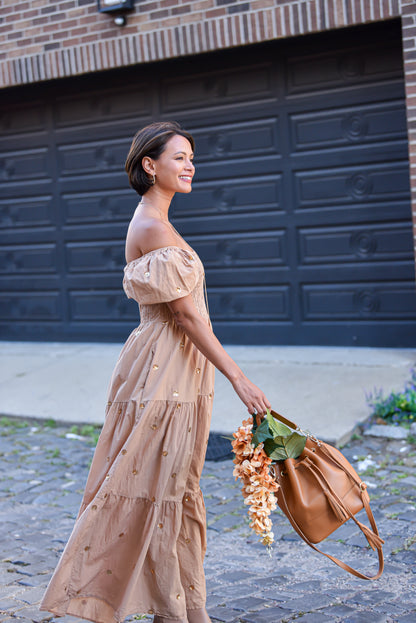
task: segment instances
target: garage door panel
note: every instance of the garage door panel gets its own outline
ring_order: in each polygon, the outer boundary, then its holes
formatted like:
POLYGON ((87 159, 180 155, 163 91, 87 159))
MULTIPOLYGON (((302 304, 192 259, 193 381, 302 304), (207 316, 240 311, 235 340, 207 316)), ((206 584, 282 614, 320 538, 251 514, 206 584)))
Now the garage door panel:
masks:
POLYGON ((24 106, 16 104, 3 112, 0 118, 0 127, 2 140, 13 134, 13 139, 19 140, 19 135, 23 135, 23 137, 27 142, 27 133, 43 131, 48 121, 47 110, 42 102, 31 101, 29 105, 24 106))
POLYGON ((254 93, 258 100, 271 97, 276 98, 275 92, 274 67, 270 64, 248 66, 243 69, 235 68, 228 70, 218 70, 210 72, 189 74, 183 79, 177 74, 174 79, 169 78, 162 81, 161 88, 161 114, 180 112, 189 109, 193 110, 198 109, 202 110, 215 107, 229 106, 247 102, 252 106, 254 93))
POLYGON ((118 289, 122 299, 125 298, 122 291, 122 286, 124 262, 121 268, 115 268, 110 271, 101 271, 99 272, 94 269, 82 271, 77 271, 67 272, 65 279, 65 291, 95 292, 118 289))
MULTIPOLYGON (((289 267, 282 264, 273 266, 264 265, 261 267, 257 266, 223 267, 213 267, 206 269, 206 279, 210 298, 211 289, 215 287, 232 286, 244 286, 247 288, 256 288, 259 286, 270 286, 275 287, 278 285, 288 285, 291 281, 291 273, 289 267)), ((238 317, 233 320, 237 321, 238 317)))
POLYGON ((298 271, 297 278, 298 282, 313 283, 318 281, 323 284, 335 282, 340 284, 351 281, 352 276, 356 281, 360 281, 365 284, 373 280, 382 281, 388 280, 393 281, 398 278, 414 284, 414 262, 410 261, 400 261, 396 260, 395 262, 361 262, 363 263, 346 262, 336 265, 317 265, 305 266, 298 271))
POLYGON ((309 54, 305 56, 292 57, 288 62, 288 68, 287 91, 289 96, 309 96, 315 92, 323 90, 327 91, 354 86, 358 86, 363 83, 368 84, 389 79, 402 79, 402 57, 400 49, 395 45, 387 45, 383 47, 370 47, 364 46, 360 49, 354 48, 336 53, 332 51, 325 54, 309 54))
POLYGON ((120 245, 122 246, 127 232, 127 225, 123 222, 109 223, 98 223, 95 225, 86 225, 66 227, 63 230, 62 245, 65 246, 74 242, 90 242, 93 246, 96 241, 108 241, 110 245, 113 241, 118 240, 120 245))
POLYGON ((103 240, 91 243, 91 239, 84 243, 75 243, 71 242, 66 244, 66 265, 69 273, 84 272, 93 272, 122 271, 125 264, 124 249, 124 239, 113 239, 109 240, 103 240))
MULTIPOLYGON (((82 227, 90 223, 113 223, 118 220, 127 221, 131 216, 140 198, 124 187, 116 192, 104 192, 100 191, 84 193, 66 193, 61 196, 61 203, 65 225, 73 225, 78 224, 82 227)), ((78 191, 78 185, 74 185, 78 191)))
POLYGON ((9 245, 2 247, 2 252, 0 256, 0 275, 6 275, 34 273, 35 274, 42 273, 55 273, 57 261, 57 245, 56 244, 16 245, 9 245))
POLYGON ((150 118, 152 114, 153 98, 149 96, 148 89, 133 89, 119 88, 116 90, 112 89, 104 90, 100 89, 77 97, 72 95, 57 99, 56 105, 54 109, 54 120, 57 128, 71 127, 80 124, 88 124, 89 130, 92 124, 99 125, 110 122, 114 120, 118 122, 126 116, 135 120, 142 117, 150 118))
POLYGON ((269 265, 287 265, 286 232, 282 231, 269 232, 231 233, 233 234, 212 236, 205 238, 193 238, 192 243, 197 249, 206 269, 210 269, 215 267, 232 268, 252 267, 258 265, 262 267, 269 265))
POLYGON ((78 193, 87 193, 103 191, 109 192, 113 195, 126 190, 126 175, 124 172, 124 163, 122 172, 116 168, 112 171, 108 170, 100 172, 91 173, 84 176, 80 175, 66 176, 59 179, 59 189, 62 194, 69 194, 75 191, 78 193))
MULTIPOLYGON (((9 230, 8 236, 20 228, 26 228, 32 226, 38 226, 53 225, 55 217, 53 206, 53 198, 51 195, 37 196, 33 196, 25 198, 14 196, 7 200, 0 200, 0 228, 9 230), (13 232, 9 231, 13 229, 13 232)), ((16 194, 16 189, 10 188, 10 194, 16 194)))
POLYGON ((408 156, 408 147, 406 139, 399 139, 386 144, 382 143, 357 146, 342 147, 338 149, 326 149, 321 152, 316 151, 296 153, 291 156, 292 165, 294 169, 302 170, 315 169, 317 159, 323 169, 334 167, 344 167, 350 165, 358 165, 364 169, 373 164, 381 164, 407 162, 408 156))
POLYGON ((305 320, 321 320, 338 318, 343 320, 358 321, 364 318, 368 320, 414 320, 416 305, 416 293, 413 282, 392 282, 360 283, 317 285, 308 284, 302 286, 303 315, 305 320))
POLYGON ((302 229, 298 231, 300 256, 299 261, 301 265, 326 264, 333 265, 346 262, 375 262, 384 261, 407 260, 412 264, 413 258, 413 247, 412 234, 409 230, 408 223, 394 223, 388 224, 380 223, 367 226, 330 227, 302 229))
MULTIPOLYGON (((311 225, 322 226, 347 223, 366 224, 370 223, 407 221, 409 224, 409 200, 396 202, 392 200, 389 202, 376 203, 378 202, 358 203, 349 205, 342 210, 340 205, 335 204, 332 206, 325 206, 321 208, 317 206, 305 207, 296 211, 296 223, 298 227, 307 227, 311 225)), ((410 233, 411 228, 407 227, 410 233)))
POLYGON ((222 184, 232 182, 234 178, 239 177, 239 183, 245 183, 245 179, 255 176, 259 178, 261 183, 263 175, 276 175, 276 172, 280 172, 284 165, 283 156, 259 155, 233 160, 218 158, 217 161, 196 163, 196 176, 195 181, 216 181, 222 184))
POLYGON ((210 309, 218 322, 226 320, 233 322, 237 316, 239 321, 250 320, 289 320, 291 315, 290 308, 290 286, 271 286, 267 288, 258 287, 248 291, 243 288, 228 287, 223 290, 219 288, 211 288, 209 301, 210 309))
POLYGON ((254 211, 250 213, 242 213, 238 215, 238 221, 236 221, 236 215, 225 215, 205 216, 193 216, 191 212, 189 216, 175 221, 175 225, 182 235, 188 237, 193 235, 222 233, 235 231, 236 229, 240 232, 248 232, 265 231, 276 228, 276 220, 273 213, 257 212, 254 211))
MULTIPOLYGON (((301 114, 294 114, 290 116, 291 137, 291 146, 292 152, 310 152, 319 151, 321 156, 324 149, 337 150, 342 147, 358 147, 374 143, 383 143, 384 150, 389 149, 389 159, 392 145, 387 143, 407 140, 406 116, 404 103, 402 99, 398 101, 382 103, 377 102, 369 106, 344 107, 325 111, 317 110, 301 114)), ((340 152, 345 155, 345 149, 340 152)))
POLYGON ((119 287, 112 289, 108 289, 95 291, 69 290, 68 295, 68 305, 70 317, 70 322, 75 323, 79 321, 85 321, 96 322, 113 320, 117 321, 121 319, 135 321, 138 319, 138 310, 137 303, 130 301, 120 296, 119 287))
MULTIPOLYGON (((196 181, 193 186, 192 198, 182 195, 176 195, 172 207, 172 213, 175 219, 195 213, 199 216, 219 215, 229 213, 253 212, 254 206, 263 211, 268 209, 276 211, 282 203, 282 175, 254 177, 242 179, 215 180, 209 183, 196 181), (259 198, 261 198, 261 203, 259 206, 259 198)), ((196 175, 198 180, 198 172, 196 175)))
POLYGON ((90 173, 102 175, 111 172, 123 170, 128 147, 124 140, 103 141, 96 141, 75 145, 62 145, 58 146, 58 157, 61 176, 85 175, 90 173))
POLYGON ((20 322, 18 321, 32 322, 54 320, 59 320, 62 316, 62 307, 61 296, 59 290, 54 291, 37 289, 33 292, 9 291, 2 291, 0 297, 0 320, 7 321, 20 322))
POLYGON ((253 120, 237 123, 214 125, 207 128, 193 128, 192 133, 196 142, 196 164, 208 162, 215 162, 218 167, 218 161, 228 158, 237 159, 269 154, 277 154, 279 149, 278 132, 278 121, 275 117, 270 119, 253 120))
POLYGON ((13 183, 20 182, 22 186, 30 187, 32 179, 41 180, 39 179, 52 180, 53 175, 51 158, 47 146, 35 149, 27 149, 19 151, 0 152, 0 179, 7 183, 13 183))
POLYGON ((407 199, 409 195, 409 176, 408 161, 376 164, 359 167, 347 167, 313 171, 296 171, 293 175, 293 181, 298 209, 314 207, 318 209, 327 205, 338 206, 340 210, 345 211, 345 206, 357 202, 361 203, 387 201, 401 199, 407 199))
POLYGON ((49 195, 54 194, 54 187, 53 180, 48 178, 40 179, 32 178, 31 180, 26 182, 23 180, 16 180, 12 182, 6 182, 2 183, 0 179, 1 189, 1 198, 14 202, 15 199, 25 201, 26 199, 31 200, 40 196, 49 195))

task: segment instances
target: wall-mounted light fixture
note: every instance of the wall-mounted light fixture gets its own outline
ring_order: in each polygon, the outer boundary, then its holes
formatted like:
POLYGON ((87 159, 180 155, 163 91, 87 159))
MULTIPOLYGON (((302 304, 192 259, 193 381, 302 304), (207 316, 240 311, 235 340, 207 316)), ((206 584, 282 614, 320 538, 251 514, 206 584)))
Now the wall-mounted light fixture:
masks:
POLYGON ((97 0, 98 11, 101 13, 107 13, 115 16, 114 19, 115 23, 119 26, 124 26, 127 21, 126 17, 123 13, 134 10, 134 0, 97 0))

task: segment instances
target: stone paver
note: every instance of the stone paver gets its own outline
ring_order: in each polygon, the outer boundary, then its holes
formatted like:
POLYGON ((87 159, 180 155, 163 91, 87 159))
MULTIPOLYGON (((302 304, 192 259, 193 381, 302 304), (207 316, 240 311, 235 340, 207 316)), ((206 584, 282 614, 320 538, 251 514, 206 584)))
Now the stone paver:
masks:
MULTIPOLYGON (((365 436, 350 442, 342 451, 356 467, 361 466, 364 479, 368 482, 373 508, 381 535, 385 539, 386 569, 381 579, 375 582, 366 582, 349 575, 308 548, 294 533, 286 518, 278 511, 273 516, 276 541, 271 558, 249 528, 239 484, 233 480, 232 461, 206 462, 201 483, 207 508, 208 530, 208 549, 205 563, 208 593, 208 608, 213 621, 226 623, 280 623, 300 620, 305 623, 408 623, 416 621, 416 498, 415 484, 416 447, 405 440, 365 436)), ((93 440, 66 437, 68 427, 49 428, 42 425, 0 419, 0 519, 1 523, 0 602, 0 622, 7 623, 51 622, 73 623, 80 620, 73 617, 58 618, 38 611, 39 601, 72 528, 78 509, 94 446, 93 440)), ((376 570, 376 556, 368 547, 354 525, 347 524, 323 544, 323 549, 370 573, 376 570)), ((129 621, 142 619, 137 615, 129 621)))

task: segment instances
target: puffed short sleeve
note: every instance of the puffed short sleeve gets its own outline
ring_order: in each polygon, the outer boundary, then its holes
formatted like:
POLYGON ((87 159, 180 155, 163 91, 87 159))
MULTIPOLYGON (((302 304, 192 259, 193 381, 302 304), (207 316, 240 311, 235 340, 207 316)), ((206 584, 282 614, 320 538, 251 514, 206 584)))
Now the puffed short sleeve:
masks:
POLYGON ((158 304, 172 301, 190 294, 194 289, 201 275, 202 269, 195 255, 179 247, 171 246, 153 251, 127 264, 124 270, 123 288, 128 298, 132 298, 141 304, 158 304))

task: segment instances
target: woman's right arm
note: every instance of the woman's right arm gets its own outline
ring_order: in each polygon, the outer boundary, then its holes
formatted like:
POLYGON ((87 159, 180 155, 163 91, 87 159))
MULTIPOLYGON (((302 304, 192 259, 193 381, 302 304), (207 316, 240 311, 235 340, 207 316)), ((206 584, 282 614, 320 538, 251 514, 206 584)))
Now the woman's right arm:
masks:
POLYGON ((191 295, 184 297, 168 303, 176 323, 192 341, 195 345, 210 362, 228 378, 237 394, 246 406, 250 414, 256 411, 263 416, 271 406, 263 392, 245 376, 243 372, 225 350, 207 323, 197 310, 195 306, 191 295))

